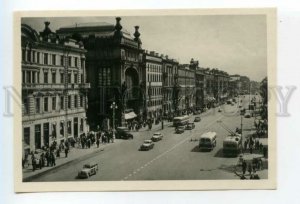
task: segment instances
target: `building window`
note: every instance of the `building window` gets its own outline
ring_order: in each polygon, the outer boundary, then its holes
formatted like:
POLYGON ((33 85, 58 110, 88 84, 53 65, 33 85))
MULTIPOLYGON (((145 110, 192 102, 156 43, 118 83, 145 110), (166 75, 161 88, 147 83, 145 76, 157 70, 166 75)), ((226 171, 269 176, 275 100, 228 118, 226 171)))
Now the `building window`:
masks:
POLYGON ((71 83, 71 73, 69 73, 68 76, 68 83, 71 83))
POLYGON ((28 50, 27 53, 27 61, 30 62, 31 62, 31 50, 28 50))
POLYGON ((71 121, 68 121, 67 124, 67 131, 69 135, 72 134, 71 127, 72 126, 71 121))
POLYGON ((56 82, 56 72, 52 72, 52 83, 55 84, 56 82))
POLYGON ((80 131, 83 132, 83 122, 84 122, 83 118, 81 118, 80 123, 80 131))
POLYGON ((83 96, 80 96, 80 107, 83 107, 83 96))
POLYGON ((30 145, 30 127, 27 127, 23 129, 24 142, 26 145, 30 145))
POLYGON ((35 83, 36 81, 36 77, 35 73, 37 72, 33 72, 32 79, 32 83, 35 83))
POLYGON ((60 83, 63 84, 64 82, 64 73, 61 73, 60 76, 60 83))
POLYGON ((78 83, 78 74, 74 74, 74 83, 78 83))
POLYGON ((77 108, 78 104, 78 96, 76 94, 74 97, 74 107, 77 108))
POLYGON ((68 66, 71 67, 72 65, 72 57, 69 56, 68 59, 68 66))
POLYGON ((40 54, 41 53, 37 52, 37 63, 40 64, 40 54))
POLYGON ((60 56, 60 65, 63 66, 64 66, 64 56, 60 56))
POLYGON ((52 110, 56 110, 56 97, 52 97, 52 110))
POLYGON ((53 54, 52 57, 52 65, 56 65, 56 55, 53 54))
POLYGON ((44 83, 48 83, 48 72, 44 72, 44 83))
POLYGON ((62 120, 60 123, 60 136, 63 137, 64 135, 64 123, 62 120))
POLYGON ((25 83, 26 78, 25 77, 25 71, 22 71, 22 83, 25 83))
POLYGON ((29 106, 28 102, 28 98, 27 97, 23 99, 23 104, 24 110, 23 108, 24 114, 28 114, 29 109, 28 105, 29 106))
POLYGON ((48 53, 44 53, 44 64, 48 65, 48 53))
POLYGON ((25 61, 25 49, 22 49, 22 61, 25 61))
POLYGON ((81 76, 81 83, 84 83, 84 78, 82 73, 81 76))
POLYGON ((40 113, 40 98, 36 98, 36 102, 35 106, 36 110, 36 113, 40 113))
POLYGON ((60 98, 60 109, 63 110, 64 108, 64 97, 62 95, 60 98))
POLYGON ((44 112, 48 112, 48 97, 45 97, 44 100, 44 112))
POLYGON ((78 59, 79 58, 75 57, 75 67, 78 67, 78 59))
POLYGON ((36 62, 35 55, 36 52, 34 51, 32 51, 32 62, 35 63, 36 62))
POLYGON ((26 71, 26 83, 31 83, 31 72, 30 71, 26 71))
POLYGON ((68 98, 68 109, 71 109, 71 95, 69 95, 68 98))

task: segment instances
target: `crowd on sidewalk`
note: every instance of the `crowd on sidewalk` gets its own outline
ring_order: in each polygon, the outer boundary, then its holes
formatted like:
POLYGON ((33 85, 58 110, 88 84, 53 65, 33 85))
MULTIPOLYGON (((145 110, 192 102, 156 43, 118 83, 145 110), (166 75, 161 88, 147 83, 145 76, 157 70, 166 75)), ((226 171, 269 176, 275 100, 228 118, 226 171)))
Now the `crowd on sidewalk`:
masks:
POLYGON ((40 149, 35 150, 30 152, 29 154, 25 154, 24 158, 22 160, 22 168, 27 169, 32 165, 32 171, 46 167, 51 167, 56 166, 56 159, 61 158, 67 158, 72 149, 89 149, 94 146, 99 148, 101 144, 113 143, 114 141, 113 135, 111 130, 109 131, 104 131, 94 132, 92 131, 87 134, 83 133, 83 134, 76 138, 68 138, 68 140, 62 141, 58 144, 55 140, 49 145, 44 146, 40 149))

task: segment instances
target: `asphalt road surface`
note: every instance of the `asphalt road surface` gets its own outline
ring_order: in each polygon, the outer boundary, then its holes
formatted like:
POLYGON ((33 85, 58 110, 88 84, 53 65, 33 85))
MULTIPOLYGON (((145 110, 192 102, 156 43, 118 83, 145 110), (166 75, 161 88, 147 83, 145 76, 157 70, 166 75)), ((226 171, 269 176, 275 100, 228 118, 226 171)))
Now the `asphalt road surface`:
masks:
MULTIPOLYGON (((78 181, 77 175, 79 170, 81 170, 83 165, 87 163, 98 163, 99 167, 97 174, 83 180, 98 181, 143 180, 193 180, 230 179, 239 179, 232 171, 233 166, 237 163, 237 158, 232 158, 224 157, 222 153, 222 144, 224 139, 229 133, 219 125, 218 121, 221 121, 232 130, 234 130, 241 125, 241 117, 239 114, 239 104, 233 105, 222 105, 222 112, 218 112, 218 108, 212 109, 205 113, 201 114, 202 122, 197 122, 194 130, 187 130, 181 134, 175 134, 175 128, 167 124, 163 130, 154 130, 150 131, 146 130, 138 132, 133 132, 134 140, 125 140, 119 141, 114 144, 105 147, 103 152, 91 154, 89 158, 78 162, 73 162, 53 170, 37 178, 32 181, 78 181), (209 131, 213 131, 217 133, 217 145, 212 151, 204 152, 200 152, 198 148, 198 139, 200 135, 209 131), (154 148, 148 151, 139 151, 139 148, 145 139, 150 139, 153 133, 158 131, 164 134, 163 140, 155 142, 154 148)), ((254 117, 249 118, 243 118, 243 135, 245 137, 253 131, 254 117)), ((243 106, 247 106, 249 100, 249 96, 241 97, 243 101, 243 106)), ((191 116, 192 121, 195 116, 191 116)))

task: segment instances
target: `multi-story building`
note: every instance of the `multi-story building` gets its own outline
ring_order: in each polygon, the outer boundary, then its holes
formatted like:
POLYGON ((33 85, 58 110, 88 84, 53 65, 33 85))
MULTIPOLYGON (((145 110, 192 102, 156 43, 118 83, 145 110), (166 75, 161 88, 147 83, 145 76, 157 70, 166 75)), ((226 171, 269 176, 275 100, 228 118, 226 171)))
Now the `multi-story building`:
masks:
POLYGON ((147 52, 149 51, 145 51, 144 53, 143 60, 145 67, 145 72, 144 77, 146 88, 145 93, 146 93, 147 115, 148 117, 152 118, 159 117, 162 113, 163 93, 162 95, 163 75, 163 67, 162 60, 161 56, 153 51, 147 52))
POLYGON ((189 64, 181 64, 183 65, 179 65, 177 72, 178 76, 178 84, 180 87, 180 100, 178 106, 178 110, 185 112, 189 111, 195 108, 195 103, 196 99, 195 94, 196 96, 195 77, 195 72, 194 68, 191 68, 189 64))
POLYGON ((205 68, 203 69, 204 77, 204 92, 203 90, 204 98, 204 107, 208 108, 213 107, 216 100, 214 93, 214 76, 210 69, 209 68, 205 68))
POLYGON ((61 40, 49 27, 50 22, 45 22, 45 29, 39 34, 29 26, 24 24, 21 25, 22 72, 22 115, 23 137, 23 153, 32 151, 42 148, 43 146, 48 147, 51 143, 55 141, 59 143, 68 140, 68 138, 75 138, 88 131, 88 126, 86 122, 87 96, 87 90, 90 84, 86 82, 85 56, 86 51, 81 43, 71 39, 61 40))
POLYGON ((107 123, 107 119, 112 119, 112 112, 109 106, 114 102, 117 104, 116 117, 117 118, 116 125, 121 125, 125 119, 132 119, 144 109, 143 98, 144 94, 142 90, 145 83, 142 79, 143 66, 142 65, 142 51, 141 47, 142 43, 140 39, 139 26, 135 26, 134 38, 124 29, 121 24, 121 18, 117 16, 115 25, 106 23, 82 24, 78 24, 73 26, 60 28, 57 32, 60 36, 65 38, 69 36, 72 36, 82 40, 87 51, 86 57, 87 59, 87 77, 91 84, 91 89, 89 93, 89 98, 88 119, 94 129, 99 125, 104 128, 107 123))
POLYGON ((205 102, 206 90, 205 69, 201 68, 198 67, 196 70, 195 77, 196 95, 196 109, 201 109, 205 107, 205 102))
POLYGON ((234 97, 240 94, 241 92, 241 86, 240 75, 230 75, 229 84, 229 97, 234 97))
POLYGON ((174 95, 173 90, 174 92, 175 75, 177 72, 178 67, 178 63, 176 60, 172 59, 169 58, 168 55, 164 56, 162 54, 163 64, 163 79, 162 83, 163 89, 162 87, 163 97, 163 111, 165 115, 171 114, 175 111, 174 104, 174 95))

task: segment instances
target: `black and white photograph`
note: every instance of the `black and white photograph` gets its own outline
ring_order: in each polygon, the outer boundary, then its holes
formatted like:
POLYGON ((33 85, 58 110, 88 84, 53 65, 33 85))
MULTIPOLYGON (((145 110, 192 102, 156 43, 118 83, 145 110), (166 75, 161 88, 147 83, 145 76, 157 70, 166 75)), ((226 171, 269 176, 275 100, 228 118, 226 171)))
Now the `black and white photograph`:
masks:
MULTIPOLYGON (((70 186, 76 190, 76 185, 95 184, 94 190, 107 182, 120 182, 124 185, 134 182, 170 182, 168 189, 182 189, 171 181, 200 183, 213 182, 209 189, 227 189, 224 184, 228 183, 228 189, 250 188, 254 189, 275 188, 275 127, 270 116, 270 103, 268 99, 268 84, 275 78, 269 75, 277 68, 272 66, 275 60, 272 50, 275 42, 269 39, 274 24, 275 10, 262 10, 238 13, 190 12, 186 10, 179 12, 152 12, 128 13, 114 11, 109 15, 99 12, 95 15, 55 15, 28 12, 24 15, 19 15, 18 22, 15 26, 18 31, 18 47, 19 57, 17 66, 21 94, 20 127, 19 135, 15 135, 18 151, 16 166, 20 181, 24 185, 42 186, 59 182, 70 186), (235 183, 230 188, 230 181, 235 183), (254 184, 258 187, 249 187, 254 184)), ((193 189, 192 184, 185 183, 184 188, 193 189)), ((58 186, 53 186, 49 189, 60 191, 58 186)), ((31 191, 29 186, 25 191, 31 191)), ((158 183, 157 189, 161 189, 158 183)))

